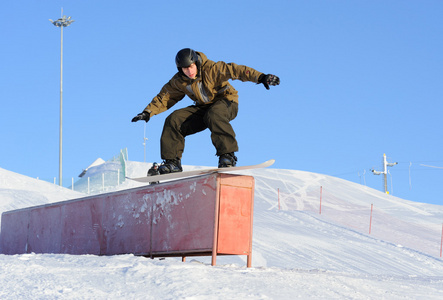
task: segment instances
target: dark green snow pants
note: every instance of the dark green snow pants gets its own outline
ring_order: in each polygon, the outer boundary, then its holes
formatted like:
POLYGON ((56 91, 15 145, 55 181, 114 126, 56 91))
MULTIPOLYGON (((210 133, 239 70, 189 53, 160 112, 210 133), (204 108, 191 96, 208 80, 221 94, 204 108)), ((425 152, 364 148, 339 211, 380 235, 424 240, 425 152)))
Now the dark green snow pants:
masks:
POLYGON ((202 131, 208 128, 211 132, 211 140, 216 149, 216 155, 220 155, 238 151, 238 147, 233 128, 229 122, 237 116, 238 110, 238 104, 234 102, 224 99, 222 99, 212 104, 199 106, 191 106, 177 110, 172 113, 166 118, 161 138, 161 159, 172 159, 181 158, 184 150, 185 141, 185 137, 202 131))

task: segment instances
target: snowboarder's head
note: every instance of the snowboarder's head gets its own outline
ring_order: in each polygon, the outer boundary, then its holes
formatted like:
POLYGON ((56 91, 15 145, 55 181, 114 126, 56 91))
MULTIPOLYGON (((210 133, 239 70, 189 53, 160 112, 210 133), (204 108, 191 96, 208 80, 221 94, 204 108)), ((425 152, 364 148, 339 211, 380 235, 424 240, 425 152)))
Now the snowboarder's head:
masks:
POLYGON ((177 67, 178 71, 182 74, 192 79, 196 78, 200 69, 201 61, 201 60, 198 54, 193 50, 189 48, 184 48, 177 53, 175 60, 177 67))

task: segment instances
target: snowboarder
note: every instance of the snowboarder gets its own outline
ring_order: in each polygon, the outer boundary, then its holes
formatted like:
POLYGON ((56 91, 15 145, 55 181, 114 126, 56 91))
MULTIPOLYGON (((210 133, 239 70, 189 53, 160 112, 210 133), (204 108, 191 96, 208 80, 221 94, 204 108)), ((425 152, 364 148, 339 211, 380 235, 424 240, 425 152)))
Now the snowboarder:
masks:
POLYGON ((189 48, 184 48, 177 53, 175 60, 178 71, 162 88, 159 93, 146 107, 143 111, 133 118, 132 123, 140 120, 149 121, 151 117, 167 110, 184 98, 185 94, 194 101, 194 105, 174 111, 166 118, 161 138, 161 157, 164 161, 158 168, 159 173, 163 174, 182 171, 181 160, 185 142, 185 137, 207 129, 211 130, 211 140, 216 149, 216 154, 219 158, 218 168, 236 166, 237 158, 234 153, 238 151, 238 147, 234 131, 230 123, 236 116, 238 111, 238 93, 228 81, 229 79, 262 83, 267 90, 271 86, 279 85, 280 80, 276 75, 265 74, 246 66, 233 63, 215 62, 208 59, 205 54, 193 50, 189 48))

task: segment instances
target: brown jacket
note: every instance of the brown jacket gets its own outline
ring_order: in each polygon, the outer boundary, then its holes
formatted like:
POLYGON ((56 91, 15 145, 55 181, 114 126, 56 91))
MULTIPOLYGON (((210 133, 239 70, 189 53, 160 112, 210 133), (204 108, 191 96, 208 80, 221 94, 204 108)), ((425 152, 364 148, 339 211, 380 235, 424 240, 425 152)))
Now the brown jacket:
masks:
POLYGON ((258 83, 258 78, 262 73, 243 65, 238 65, 234 63, 216 62, 209 60, 202 52, 197 52, 201 59, 201 66, 198 71, 197 79, 191 79, 180 72, 177 72, 168 83, 164 85, 159 93, 144 110, 149 113, 151 117, 165 111, 174 105, 186 95, 194 101, 196 105, 204 105, 213 103, 222 98, 230 100, 238 103, 238 93, 228 81, 230 79, 234 80, 249 81, 258 83))

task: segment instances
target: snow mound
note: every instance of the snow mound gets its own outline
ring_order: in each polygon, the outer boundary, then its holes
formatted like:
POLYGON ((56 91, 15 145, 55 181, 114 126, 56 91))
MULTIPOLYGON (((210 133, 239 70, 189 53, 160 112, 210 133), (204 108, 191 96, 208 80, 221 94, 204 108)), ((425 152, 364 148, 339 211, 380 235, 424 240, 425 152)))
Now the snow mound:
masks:
POLYGON ((84 194, 67 189, 54 184, 25 176, 0 168, 0 212, 23 208, 38 205, 55 202, 83 197, 84 194))

